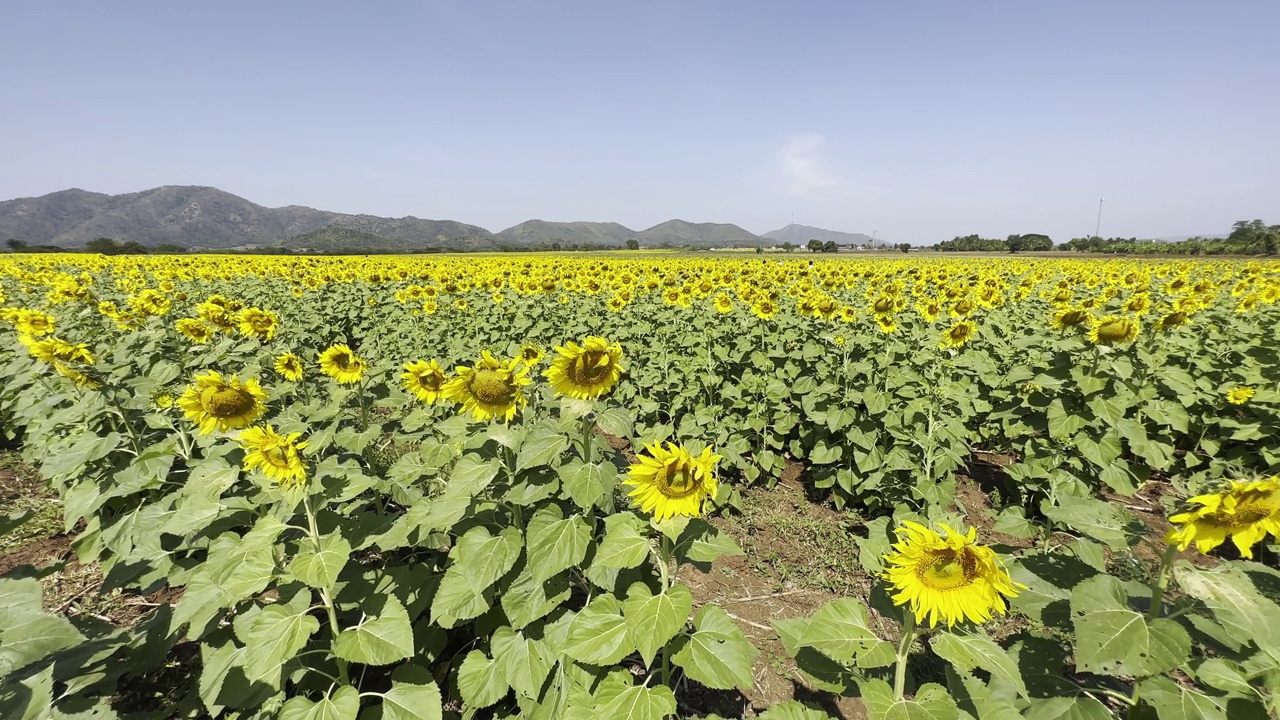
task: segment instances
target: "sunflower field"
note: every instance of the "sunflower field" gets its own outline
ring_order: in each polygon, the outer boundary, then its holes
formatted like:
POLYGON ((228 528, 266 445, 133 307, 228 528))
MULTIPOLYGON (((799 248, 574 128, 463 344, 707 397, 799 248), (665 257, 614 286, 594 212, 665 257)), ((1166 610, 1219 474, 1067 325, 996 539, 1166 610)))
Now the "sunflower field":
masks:
MULTIPOLYGON (((680 717, 951 719, 1274 718, 1280 660, 1280 342, 1280 263, 1259 261, 892 258, 807 260, 634 254, 335 257, 0 255, 0 433, 53 489, 76 560, 101 568, 100 592, 140 598, 148 612, 125 624, 49 602, 47 570, 24 565, 0 577, 0 718, 278 718, 285 720, 500 718, 659 720, 680 717), (723 521, 743 511, 746 493, 775 493, 785 472, 797 473, 809 499, 843 516, 854 552, 827 559, 864 577, 862 590, 759 624, 786 657, 769 661, 738 615, 698 593, 694 578, 745 552, 723 521), (700 697, 750 691, 772 661, 795 668, 796 696, 764 707, 710 708, 700 697), (160 680, 168 689, 145 703, 122 703, 129 689, 160 680), (850 697, 861 715, 838 715, 833 702, 850 697)), ((32 513, 2 510, 0 536, 21 528, 32 513)))

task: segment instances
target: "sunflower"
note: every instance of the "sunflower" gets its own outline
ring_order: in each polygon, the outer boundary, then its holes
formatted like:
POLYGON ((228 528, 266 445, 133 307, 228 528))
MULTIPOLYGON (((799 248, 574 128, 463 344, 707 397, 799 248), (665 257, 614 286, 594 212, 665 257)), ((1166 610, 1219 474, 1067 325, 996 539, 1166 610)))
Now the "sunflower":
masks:
POLYGON ((213 329, 200 319, 196 318, 182 318, 176 321, 175 327, 178 331, 194 343, 199 344, 207 343, 213 335, 213 329))
POLYGON ((1083 308, 1062 307, 1054 311, 1051 318, 1052 325, 1057 330, 1064 331, 1069 327, 1075 327, 1087 323, 1091 317, 1088 311, 1083 308))
POLYGON ((1254 396, 1255 392, 1254 388, 1250 386, 1237 386, 1226 392, 1226 397, 1229 403, 1237 405, 1241 405, 1245 403, 1254 396))
POLYGON ((239 313, 239 330, 245 337, 254 337, 262 341, 267 341, 273 338, 278 328, 278 319, 274 313, 257 308, 248 308, 239 313))
POLYGON ((404 388, 420 400, 429 404, 437 402, 442 396, 442 389, 447 379, 443 370, 435 359, 428 361, 415 361, 404 364, 404 371, 401 376, 404 388))
POLYGON ((884 576, 895 592, 892 598, 896 605, 909 605, 917 623, 927 618, 932 628, 942 619, 949 626, 967 620, 977 623, 989 621, 995 613, 1004 614, 1006 610, 1004 597, 1017 597, 1018 589, 991 549, 976 543, 976 529, 970 528, 965 534, 942 524, 946 537, 919 523, 908 521, 897 532, 900 540, 893 545, 894 552, 885 557, 887 567, 884 576))
POLYGON ((322 372, 335 380, 338 384, 343 385, 353 384, 359 382, 367 369, 367 362, 358 356, 345 344, 336 344, 331 346, 319 355, 318 360, 322 372))
POLYGON ((432 300, 428 300, 423 303, 422 310, 424 314, 430 315, 434 314, 437 310, 437 303, 432 300))
POLYGON ((729 295, 724 292, 719 292, 713 300, 713 305, 717 312, 722 313, 728 313, 733 311, 734 307, 733 302, 729 295))
POLYGON ((616 294, 607 301, 606 305, 611 312, 619 312, 627 306, 628 302, 625 298, 616 294))
POLYGON ((55 337, 51 337, 40 340, 21 334, 18 339, 21 344, 25 346, 32 357, 57 367, 68 363, 92 365, 95 361, 86 344, 82 343, 71 343, 55 337))
POLYGON ((1280 476, 1262 480, 1245 482, 1231 481, 1230 486, 1219 492, 1191 497, 1186 501, 1189 506, 1199 506, 1169 517, 1169 521, 1178 526, 1169 531, 1165 541, 1177 544, 1179 550, 1186 550, 1193 542, 1200 553, 1208 553, 1230 538, 1243 557, 1252 558, 1252 546, 1269 534, 1280 537, 1280 476))
POLYGON ((444 398, 461 403, 463 412, 470 412, 476 420, 483 421, 498 418, 508 422, 514 417, 519 407, 527 402, 521 388, 531 382, 527 377, 528 369, 516 359, 500 363, 487 349, 473 367, 459 366, 455 368, 456 376, 445 383, 441 389, 444 398))
POLYGON ((939 346, 944 349, 949 348, 958 348, 964 345, 973 337, 976 332, 976 323, 970 320, 962 320, 954 324, 949 328, 943 332, 939 346))
POLYGON ((276 433, 270 424, 264 427, 251 427, 243 431, 240 436, 240 443, 246 452, 243 459, 243 467, 247 470, 258 468, 268 477, 274 480, 282 487, 291 489, 300 487, 306 483, 306 469, 299 452, 307 446, 307 442, 296 442, 302 433, 292 433, 286 436, 276 433))
POLYGON ((292 352, 287 352, 280 355, 275 358, 274 367, 275 371, 287 380, 293 382, 300 381, 304 376, 303 361, 299 356, 292 352))
POLYGON ((187 418, 196 423, 202 435, 218 430, 238 429, 248 426, 265 412, 267 394, 256 379, 251 378, 241 383, 234 374, 227 380, 218 372, 211 370, 194 377, 195 382, 184 391, 177 402, 187 418))
POLYGON ((541 348, 533 345, 526 344, 521 347, 519 353, 519 360, 527 366, 532 367, 537 365, 541 360, 544 354, 541 348))
POLYGON ((20 334, 35 337, 39 337, 52 333, 54 329, 54 318, 50 315, 37 310, 18 310, 14 323, 16 329, 20 334))
POLYGON ((752 306, 752 313, 762 320, 771 319, 776 316, 778 312, 778 308, 775 302, 767 298, 761 299, 752 306))
POLYGON ((586 338, 581 346, 572 341, 554 349, 559 356, 553 360, 545 374, 555 393, 583 400, 595 399, 617 384, 622 372, 622 351, 619 344, 611 344, 606 339, 592 336, 586 338))
POLYGON ((654 520, 659 522, 674 516, 697 517, 701 515, 705 501, 713 499, 717 491, 717 482, 714 472, 715 465, 722 457, 713 453, 710 447, 704 449, 699 457, 694 458, 683 445, 668 442, 663 445, 655 444, 645 446, 643 453, 637 456, 637 462, 631 465, 624 484, 634 487, 629 494, 641 510, 652 513, 654 520))
POLYGON ((1131 342, 1139 335, 1140 325, 1136 318, 1110 315, 1100 319, 1092 319, 1089 334, 1090 341, 1098 345, 1111 345, 1131 342))
POLYGON ((169 312, 171 305, 169 298, 159 291, 152 289, 146 289, 135 295, 128 298, 129 305, 140 315, 145 317, 165 315, 169 312))
POLYGON ((886 334, 895 332, 898 328, 898 326, 892 315, 883 315, 879 314, 875 316, 875 320, 881 332, 886 333, 886 334))
POLYGON ((1165 314, 1160 319, 1156 324, 1156 329, 1163 332, 1184 324, 1188 322, 1189 317, 1187 313, 1179 310, 1175 310, 1165 314))

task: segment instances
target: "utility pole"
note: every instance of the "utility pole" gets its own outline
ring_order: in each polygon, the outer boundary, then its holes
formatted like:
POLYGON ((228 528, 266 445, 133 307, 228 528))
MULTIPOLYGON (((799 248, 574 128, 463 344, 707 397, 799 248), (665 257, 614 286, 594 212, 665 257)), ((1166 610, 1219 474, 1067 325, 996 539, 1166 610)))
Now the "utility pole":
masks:
POLYGON ((1095 230, 1094 237, 1100 237, 1100 226, 1102 214, 1103 203, 1105 198, 1100 198, 1099 201, 1097 220, 1095 230))

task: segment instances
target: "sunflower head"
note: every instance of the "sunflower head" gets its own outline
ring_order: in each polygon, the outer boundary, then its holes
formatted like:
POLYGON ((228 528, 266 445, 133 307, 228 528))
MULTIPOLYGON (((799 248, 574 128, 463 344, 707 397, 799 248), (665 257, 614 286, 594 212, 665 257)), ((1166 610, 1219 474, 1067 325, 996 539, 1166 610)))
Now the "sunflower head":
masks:
POLYGON ((521 347, 519 353, 519 360, 529 367, 536 366, 541 360, 544 354, 541 348, 534 345, 526 344, 521 347))
POLYGON ((734 306, 733 302, 727 292, 719 292, 714 299, 713 305, 717 312, 722 313, 728 313, 733 311, 734 306))
POLYGON ((1110 315, 1099 319, 1093 319, 1089 334, 1090 341, 1097 345, 1114 345, 1132 342, 1139 335, 1140 327, 1138 319, 1130 317, 1110 315))
POLYGON ((235 374, 226 379, 217 371, 208 371, 195 377, 195 382, 184 391, 177 402, 187 418, 196 423, 201 434, 247 427, 265 412, 267 394, 255 378, 240 382, 235 374))
POLYGON ((290 382, 296 382, 301 380, 304 374, 303 363, 300 357, 292 352, 287 352, 275 357, 274 368, 276 372, 290 382))
POLYGON ((752 306, 752 313, 761 319, 770 319, 776 316, 778 312, 778 307, 775 301, 768 298, 762 298, 752 306))
POLYGON ((206 344, 213 335, 214 330, 201 319, 197 318, 182 318, 176 321, 175 328, 192 342, 198 344, 206 344))
POLYGON ((1018 588, 991 549, 976 543, 976 530, 971 528, 965 533, 942 524, 943 535, 918 523, 907 521, 897 532, 899 540, 886 558, 885 578, 891 587, 895 605, 909 605, 917 622, 923 622, 927 617, 932 628, 941 620, 950 626, 967 620, 976 623, 988 622, 996 613, 1004 614, 1006 610, 1004 597, 1016 597, 1018 588))
POLYGON ((15 328, 20 334, 35 337, 47 335, 54 331, 54 318, 50 315, 38 310, 17 310, 13 320, 15 328))
POLYGON ((272 340, 276 332, 279 324, 275 313, 257 308, 248 308, 239 313, 239 329, 242 335, 256 338, 262 341, 272 340))
POLYGON ((1241 405, 1245 403, 1254 396, 1255 392, 1254 388, 1250 386, 1237 386, 1226 392, 1226 397, 1229 403, 1237 405, 1241 405))
POLYGON ((884 314, 876 314, 875 320, 880 331, 887 334, 894 332, 899 328, 893 316, 884 314))
POLYGON ((637 456, 637 462, 631 465, 624 484, 633 487, 629 495, 641 510, 652 514, 654 520, 659 522, 674 516, 697 517, 701 515, 706 502, 715 498, 718 486, 714 470, 716 464, 721 458, 708 447, 697 457, 693 457, 683 445, 669 443, 646 445, 643 452, 637 456))
POLYGON ((1075 327, 1087 323, 1090 319, 1090 313, 1083 307, 1077 308, 1063 307, 1055 311, 1052 315, 1052 323, 1054 328, 1058 330, 1064 330, 1069 327, 1075 327))
POLYGON ((251 427, 241 432, 240 443, 246 452, 243 463, 246 470, 261 469, 264 474, 286 489, 300 488, 306 481, 306 468, 299 452, 306 447, 307 442, 298 442, 301 433, 292 433, 286 436, 276 433, 271 424, 264 427, 251 427))
POLYGON ((508 423, 514 417, 520 406, 527 403, 522 389, 532 381, 527 377, 528 369, 519 360, 498 361, 487 349, 474 367, 458 366, 455 370, 456 376, 445 383, 441 389, 442 397, 463 404, 462 411, 471 413, 476 420, 483 421, 498 419, 508 423))
POLYGON ((435 359, 427 361, 422 360, 410 362, 404 365, 404 371, 401 376, 404 388, 418 399, 429 404, 437 402, 442 396, 442 390, 447 379, 443 370, 435 359))
POLYGON ((976 323, 969 320, 962 320, 954 324, 949 328, 943 332, 941 340, 939 344, 941 348, 959 348, 968 342, 976 333, 976 323))
POLYGON ((318 360, 321 370, 324 374, 334 379, 339 385, 347 385, 359 382, 367 369, 367 362, 358 356, 345 344, 334 344, 319 354, 318 360))
POLYGON ((623 371, 621 346, 617 344, 611 344, 604 338, 591 336, 585 339, 582 345, 572 341, 554 349, 558 355, 545 374, 554 391, 559 394, 583 400, 591 400, 610 390, 619 380, 623 371))
POLYGON ((1187 323, 1189 318, 1188 313, 1180 310, 1175 310, 1164 314, 1156 324, 1156 329, 1163 332, 1187 323))
POLYGON ((1262 480, 1244 482, 1234 481, 1218 492, 1191 497, 1186 501, 1187 509, 1168 518, 1174 526, 1166 537, 1166 541, 1177 545, 1179 550, 1186 550, 1193 542, 1200 553, 1208 553, 1230 538, 1244 558, 1252 558, 1252 546, 1269 534, 1280 537, 1280 476, 1262 480))

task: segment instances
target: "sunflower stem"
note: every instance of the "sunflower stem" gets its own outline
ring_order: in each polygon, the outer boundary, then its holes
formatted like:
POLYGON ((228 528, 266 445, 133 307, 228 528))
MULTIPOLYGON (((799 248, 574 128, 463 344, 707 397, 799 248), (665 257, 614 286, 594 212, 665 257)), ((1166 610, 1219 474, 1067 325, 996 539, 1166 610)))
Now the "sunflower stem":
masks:
POLYGON ((915 621, 914 612, 908 607, 904 612, 905 616, 902 627, 902 637, 899 644, 895 669, 894 686, 894 698, 901 701, 904 697, 907 665, 909 652, 915 639, 915 621))
POLYGON ((583 416, 582 425, 583 459, 586 464, 591 464, 593 460, 593 432, 595 424, 594 418, 589 413, 583 416))
POLYGON ((1169 571, 1177 552, 1177 545, 1168 545, 1161 559, 1161 565, 1159 571, 1150 583, 1151 595, 1151 602, 1147 617, 1149 621, 1158 618, 1162 609, 1164 595, 1169 583, 1169 571))
MULTIPOLYGON (((311 504, 310 494, 304 491, 303 500, 304 509, 307 517, 310 537, 315 548, 319 548, 321 544, 315 513, 311 504)), ((337 621, 334 603, 328 589, 322 588, 320 592, 322 601, 326 610, 331 633, 335 643, 340 633, 340 629, 337 621)), ((339 673, 340 682, 345 685, 350 683, 347 662, 340 658, 335 657, 339 673)))

